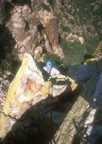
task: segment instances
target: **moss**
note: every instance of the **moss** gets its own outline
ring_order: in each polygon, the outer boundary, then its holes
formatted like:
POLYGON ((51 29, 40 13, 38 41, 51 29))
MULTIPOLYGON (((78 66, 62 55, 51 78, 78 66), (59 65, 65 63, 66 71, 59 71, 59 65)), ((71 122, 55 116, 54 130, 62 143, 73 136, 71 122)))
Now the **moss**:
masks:
POLYGON ((56 55, 52 53, 48 52, 46 54, 46 59, 52 59, 54 61, 58 61, 59 60, 59 56, 56 55))

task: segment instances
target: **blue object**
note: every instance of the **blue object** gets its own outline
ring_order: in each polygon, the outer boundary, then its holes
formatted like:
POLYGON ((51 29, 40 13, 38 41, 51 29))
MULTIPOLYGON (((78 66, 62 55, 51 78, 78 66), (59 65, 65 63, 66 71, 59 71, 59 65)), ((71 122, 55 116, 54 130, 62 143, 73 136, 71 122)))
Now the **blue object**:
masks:
POLYGON ((46 66, 47 68, 51 68, 53 66, 53 62, 49 60, 47 61, 46 62, 46 66))

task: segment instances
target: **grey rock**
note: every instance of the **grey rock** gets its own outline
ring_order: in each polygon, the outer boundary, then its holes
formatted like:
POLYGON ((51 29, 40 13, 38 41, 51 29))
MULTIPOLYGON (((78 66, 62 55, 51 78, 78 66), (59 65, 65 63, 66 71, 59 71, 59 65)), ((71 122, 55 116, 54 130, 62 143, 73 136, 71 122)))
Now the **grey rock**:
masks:
POLYGON ((20 6, 16 7, 16 9, 17 13, 21 14, 22 10, 22 6, 20 6))
POLYGON ((31 10, 28 5, 24 5, 22 9, 22 16, 26 18, 31 12, 31 10))
POLYGON ((19 13, 15 13, 12 17, 12 20, 16 22, 17 21, 20 19, 21 15, 19 13))

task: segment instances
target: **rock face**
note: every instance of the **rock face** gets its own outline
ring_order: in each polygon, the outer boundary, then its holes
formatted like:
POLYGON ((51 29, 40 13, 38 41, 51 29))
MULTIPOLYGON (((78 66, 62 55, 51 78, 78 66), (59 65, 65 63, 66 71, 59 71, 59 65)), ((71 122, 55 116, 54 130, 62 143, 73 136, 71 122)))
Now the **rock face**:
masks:
POLYGON ((40 61, 44 61, 43 57, 44 51, 45 50, 48 52, 53 53, 62 58, 64 57, 63 51, 60 46, 59 43, 59 37, 58 26, 53 11, 48 3, 36 1, 36 6, 35 8, 34 3, 32 0, 31 5, 32 3, 32 7, 31 9, 29 5, 18 6, 18 5, 13 8, 11 14, 11 21, 8 27, 12 33, 13 36, 16 41, 15 51, 18 56, 19 59, 22 59, 23 54, 26 52, 28 53, 28 52, 33 55, 37 55, 35 51, 39 51, 39 47, 42 47, 42 49, 40 52, 40 57, 36 56, 35 57, 36 60, 40 61), (47 11, 44 7, 47 7, 48 9, 47 11), (50 12, 49 10, 50 8, 50 12))
POLYGON ((59 41, 59 37, 58 28, 55 16, 54 17, 54 13, 46 11, 47 10, 43 10, 39 11, 39 16, 41 20, 42 25, 43 23, 43 27, 44 27, 48 38, 51 46, 52 46, 52 49, 55 54, 60 55, 63 59, 64 55, 62 49, 60 48, 59 41))
POLYGON ((66 89, 68 85, 65 84, 61 86, 57 86, 57 91, 55 87, 53 88, 50 81, 49 82, 45 82, 43 78, 43 76, 41 72, 37 67, 36 64, 31 56, 31 55, 26 53, 24 56, 23 62, 14 79, 10 85, 8 92, 3 108, 2 112, 0 115, 0 136, 1 138, 5 136, 11 129, 13 125, 15 122, 13 118, 16 118, 17 120, 29 109, 33 106, 40 102, 42 100, 46 99, 48 96, 48 94, 56 96, 60 95, 66 89), (54 91, 55 88, 55 93, 54 91))
MULTIPOLYGON (((11 17, 10 21, 6 25, 13 37, 17 44, 13 47, 13 52, 14 56, 18 59, 22 60, 25 52, 30 54, 25 54, 23 63, 17 74, 15 78, 10 85, 7 96, 4 90, 7 84, 10 83, 0 76, 1 83, 0 88, 1 94, 0 102, 3 107, 2 113, 1 111, 0 116, 0 138, 3 138, 12 128, 15 129, 15 124, 26 111, 30 109, 30 107, 48 98, 48 94, 59 95, 67 86, 59 90, 59 87, 53 86, 50 91, 51 83, 49 82, 44 82, 43 76, 41 72, 37 67, 33 59, 42 62, 46 59, 46 53, 52 53, 59 56, 62 59, 64 55, 59 42, 59 30, 61 34, 61 38, 65 38, 65 41, 63 41, 63 47, 65 50, 65 54, 67 54, 67 49, 69 54, 65 57, 70 59, 66 59, 67 63, 72 64, 72 60, 77 64, 76 60, 79 59, 79 49, 80 51, 81 59, 84 55, 93 51, 89 42, 91 36, 92 40, 102 34, 101 28, 102 24, 100 15, 98 14, 97 20, 95 21, 96 14, 100 8, 101 1, 92 3, 87 2, 85 6, 82 0, 81 3, 74 1, 67 0, 59 1, 51 1, 56 5, 52 5, 56 13, 57 19, 52 9, 47 0, 31 0, 31 5, 26 4, 22 5, 15 5, 11 12, 11 17), (86 46, 86 51, 84 48, 85 41, 88 42, 86 46), (57 91, 52 92, 52 89, 57 89, 57 91), (85 8, 79 6, 82 4, 85 8), (92 9, 91 14, 89 9, 92 9), (5 96, 6 98, 5 103, 4 102, 5 96), (59 24, 57 26, 57 20, 59 24), (95 29, 95 25, 98 27, 95 29), (59 15, 59 10, 61 12, 59 15), (94 37, 92 36, 94 32, 94 37), (33 57, 32 59, 31 54, 33 57)), ((57 143, 69 143, 73 142, 74 136, 76 135, 76 131, 75 124, 77 124, 73 122, 74 117, 79 124, 82 120, 82 116, 84 119, 85 110, 87 110, 88 103, 84 100, 86 100, 91 103, 90 94, 86 95, 83 94, 79 97, 76 102, 73 106, 70 111, 62 114, 55 111, 52 121, 61 123, 65 117, 65 119, 60 128, 55 135, 55 139, 57 143), (80 108, 80 113, 78 112, 80 108)), ((80 68, 81 64, 78 69, 80 70, 77 74, 73 73, 74 74, 76 82, 79 77, 79 73, 83 73, 84 71, 85 75, 84 76, 86 79, 87 73, 89 73, 89 77, 98 70, 95 65, 95 72, 88 68, 85 73, 84 68, 80 68)), ((4 0, 0 0, 0 24, 2 24, 4 20, 5 6, 4 0)), ((102 96, 101 87, 100 88, 101 83, 102 75, 100 75, 100 79, 95 91, 94 96, 98 100, 98 95, 102 96)), ((101 52, 102 42, 96 52, 97 59, 101 59, 101 52)), ((84 92, 90 92, 91 86, 95 86, 95 82, 93 85, 90 81, 90 87, 88 84, 84 92)), ((39 111, 43 112, 47 108, 43 108, 42 104, 39 111)), ((92 111, 93 117, 97 113, 97 109, 92 111)), ((87 133, 89 134, 90 127, 87 126, 87 133)), ((101 107, 102 98, 101 97, 99 103, 101 107)), ((95 127, 96 133, 99 131, 98 126, 97 129, 95 127)), ((33 109, 33 114, 35 117, 35 109, 33 109)), ((92 132, 90 131, 94 137, 94 131, 92 132)), ((85 124, 88 124, 86 120, 85 124)), ((18 129, 18 134, 20 131, 18 129)), ((81 133, 78 131, 79 135, 81 133)), ((79 61, 82 62, 82 59, 79 61)), ((50 113, 47 114, 50 115, 50 113)))
POLYGON ((72 144, 73 142, 74 136, 77 132, 77 130, 74 124, 73 120, 74 120, 78 123, 80 123, 81 120, 82 122, 83 113, 85 112, 86 108, 88 105, 89 104, 85 101, 84 100, 82 97, 79 97, 75 103, 72 108, 67 115, 59 129, 55 135, 55 139, 56 143, 61 144, 66 143, 64 144, 68 143, 66 144, 72 144), (78 109, 81 109, 79 113, 79 111, 77 112, 78 109), (83 106, 79 104, 81 104, 82 102, 83 106), (76 109, 77 107, 77 111, 76 109))
MULTIPOLYGON (((25 52, 29 53, 38 61, 45 61, 46 58, 48 53, 54 54, 58 56, 62 59, 65 57, 65 62, 67 65, 72 64, 79 63, 83 61, 85 55, 92 53, 94 49, 95 49, 98 42, 98 32, 101 36, 101 30, 99 32, 98 27, 96 31, 96 29, 94 21, 95 21, 95 17, 99 20, 98 24, 100 28, 101 29, 101 19, 100 15, 96 16, 95 16, 100 10, 100 2, 86 2, 80 1, 79 3, 75 1, 65 0, 63 2, 59 0, 54 2, 55 1, 40 0, 42 1, 36 0, 37 1, 31 0, 28 5, 26 2, 21 4, 14 3, 14 7, 12 7, 12 9, 9 13, 11 17, 9 21, 7 21, 6 26, 7 26, 15 41, 15 45, 11 46, 13 47, 12 54, 17 59, 22 59, 25 52), (91 19, 89 19, 89 9, 90 9, 92 8, 93 17, 90 13, 91 19), (91 44, 89 44, 89 39, 93 39, 92 40, 91 44), (84 5, 83 9, 81 9, 80 5, 82 6, 84 5), (40 52, 38 55, 39 51, 39 47, 41 47, 40 52), (97 44, 93 44, 94 41, 97 44), (95 34, 93 37, 93 33, 95 34), (75 58, 73 61, 73 57, 75 58)), ((3 0, 2 0, 0 4, 4 4, 3 0)), ((2 11, 0 15, 4 15, 2 11)), ((5 8, 3 8, 4 12, 5 8)))
POLYGON ((13 117, 20 118, 21 115, 28 109, 30 105, 32 105, 37 102, 41 100, 43 98, 45 98, 44 95, 47 94, 49 89, 48 90, 49 85, 45 84, 43 78, 42 74, 41 73, 37 68, 35 63, 32 58, 29 54, 25 54, 24 56, 24 60, 21 67, 18 72, 15 78, 10 85, 6 99, 4 104, 3 111, 1 111, 5 114, 1 114, 0 117, 0 122, 1 120, 0 127, 0 137, 4 136, 11 128, 14 122, 11 119, 11 122, 7 116, 10 115, 13 117), (36 98, 36 96, 39 96, 39 99, 36 98), (30 102, 28 105, 27 102, 30 102), (8 124, 9 122, 9 126, 8 124))

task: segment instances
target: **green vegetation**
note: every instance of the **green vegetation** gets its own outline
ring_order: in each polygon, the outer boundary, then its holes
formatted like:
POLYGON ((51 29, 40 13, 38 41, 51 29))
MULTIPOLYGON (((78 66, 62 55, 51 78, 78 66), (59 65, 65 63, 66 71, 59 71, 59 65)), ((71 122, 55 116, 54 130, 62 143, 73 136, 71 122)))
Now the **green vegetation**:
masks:
POLYGON ((53 62, 55 67, 59 66, 57 65, 60 64, 63 62, 61 61, 59 56, 49 52, 47 52, 46 57, 46 59, 51 59, 53 62))
POLYGON ((70 28, 68 26, 64 26, 61 22, 60 26, 64 33, 65 32, 71 32, 70 28))
POLYGON ((99 43, 99 38, 97 36, 92 38, 91 37, 87 39, 85 43, 84 44, 85 49, 86 48, 88 52, 92 54, 95 50, 97 47, 99 43))
POLYGON ((92 37, 94 38, 90 38, 87 40, 82 44, 80 42, 76 41, 72 42, 68 42, 64 39, 61 40, 61 46, 63 49, 65 56, 65 62, 68 66, 69 65, 79 64, 83 62, 85 54, 86 55, 93 55, 93 53, 98 45, 99 43, 99 39, 96 37, 92 37))
POLYGON ((101 5, 97 8, 99 9, 96 9, 93 13, 93 15, 97 15, 95 16, 100 15, 101 15, 102 18, 102 5, 101 5))
POLYGON ((52 53, 48 52, 47 51, 46 58, 47 59, 52 59, 54 61, 59 61, 60 57, 52 53))
POLYGON ((62 19, 62 18, 61 14, 58 14, 57 17, 57 21, 63 20, 62 19))
POLYGON ((9 71, 10 71, 15 75, 17 72, 21 64, 21 62, 16 61, 12 61, 8 59, 5 59, 1 61, 0 66, 0 72, 9 71))
POLYGON ((65 55, 65 61, 67 65, 72 65, 81 63, 83 60, 84 54, 85 56, 87 52, 80 43, 81 42, 74 41, 76 42, 67 42, 67 41, 63 39, 61 42, 61 45, 64 51, 65 55))
POLYGON ((1 61, 0 66, 0 71, 8 70, 11 71, 12 69, 12 62, 9 60, 5 59, 1 61))
POLYGON ((61 5, 64 5, 65 4, 65 0, 60 0, 61 5))
POLYGON ((69 17, 67 13, 65 12, 64 14, 64 18, 68 19, 69 17))
POLYGON ((70 22, 73 26, 75 22, 73 19, 70 19, 70 22))
POLYGON ((58 17, 57 17, 59 24, 60 28, 61 42, 61 47, 63 48, 65 55, 65 60, 67 64, 77 64, 81 63, 84 59, 84 56, 89 55, 93 56, 93 53, 99 44, 99 43, 102 38, 101 31, 101 22, 100 25, 96 25, 101 21, 102 15, 102 11, 101 6, 97 1, 97 0, 88 1, 82 0, 73 0, 69 2, 70 1, 64 0, 59 0, 59 6, 56 5, 57 9, 55 9, 55 11, 58 17), (65 39, 68 34, 70 34, 71 33, 80 36, 80 33, 84 39, 85 42, 82 44, 76 40, 76 41, 73 42, 69 41, 67 42, 65 39), (73 19, 70 18, 73 17, 73 19))

